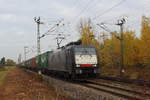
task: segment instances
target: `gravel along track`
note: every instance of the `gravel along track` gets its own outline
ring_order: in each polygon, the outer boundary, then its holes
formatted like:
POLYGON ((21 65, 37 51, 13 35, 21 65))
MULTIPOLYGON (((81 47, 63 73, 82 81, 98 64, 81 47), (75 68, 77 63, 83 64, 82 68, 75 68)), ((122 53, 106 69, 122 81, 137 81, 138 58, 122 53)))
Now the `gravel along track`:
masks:
POLYGON ((82 84, 84 86, 90 88, 95 89, 99 91, 102 91, 113 94, 114 95, 126 98, 130 100, 131 99, 132 100, 134 98, 136 100, 150 100, 150 95, 148 94, 143 94, 140 92, 134 91, 136 90, 132 91, 134 90, 129 90, 124 88, 118 87, 111 84, 102 83, 93 81, 87 81, 86 83, 82 84))
MULTIPOLYGON (((123 84, 117 84, 116 86, 116 83, 112 81, 107 80, 107 82, 103 82, 99 80, 100 81, 96 80, 89 80, 85 81, 81 81, 81 82, 79 81, 75 82, 77 81, 70 82, 70 83, 75 84, 79 85, 84 88, 85 87, 91 90, 96 90, 98 95, 102 95, 104 96, 102 97, 104 97, 112 95, 116 97, 112 97, 117 99, 110 99, 113 100, 150 100, 150 96, 149 93, 145 94, 140 93, 143 91, 134 90, 129 88, 129 86, 127 89, 127 86, 122 86, 125 84, 121 83, 123 84), (106 94, 105 93, 109 95, 104 95, 103 95, 104 94, 102 93, 106 94), (120 98, 122 99, 119 99, 120 98)), ((69 82, 67 80, 68 84, 69 84, 69 82)), ((49 77, 48 75, 47 77, 49 77)), ((66 82, 65 80, 64 82, 66 82)))
POLYGON ((126 83, 114 81, 109 80, 97 79, 98 80, 94 80, 90 81, 89 79, 89 82, 92 82, 96 84, 104 85, 105 86, 106 85, 113 88, 119 89, 125 91, 134 93, 138 94, 142 95, 140 94, 150 96, 150 87, 146 86, 147 85, 141 86, 135 84, 127 83, 126 83))

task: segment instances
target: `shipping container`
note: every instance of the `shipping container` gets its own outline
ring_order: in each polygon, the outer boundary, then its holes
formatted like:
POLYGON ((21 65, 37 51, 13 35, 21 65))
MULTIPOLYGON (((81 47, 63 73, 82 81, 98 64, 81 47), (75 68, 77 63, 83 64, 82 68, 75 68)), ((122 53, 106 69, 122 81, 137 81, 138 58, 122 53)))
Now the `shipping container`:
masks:
POLYGON ((48 62, 49 54, 53 53, 51 52, 53 51, 48 51, 38 56, 36 56, 35 60, 36 58, 36 65, 38 68, 39 69, 43 69, 47 67, 48 67, 48 62))
POLYGON ((41 63, 40 65, 42 65, 39 67, 44 68, 48 67, 48 60, 49 56, 52 52, 53 51, 48 51, 40 55, 41 60, 40 64, 41 63))
POLYGON ((31 59, 30 59, 26 61, 25 64, 26 67, 29 68, 31 67, 31 59))
POLYGON ((40 55, 35 57, 36 63, 36 67, 39 68, 40 68, 41 65, 39 64, 41 64, 40 55))
POLYGON ((37 64, 36 66, 36 60, 37 59, 33 58, 31 60, 32 64, 31 62, 31 68, 36 68, 37 64))

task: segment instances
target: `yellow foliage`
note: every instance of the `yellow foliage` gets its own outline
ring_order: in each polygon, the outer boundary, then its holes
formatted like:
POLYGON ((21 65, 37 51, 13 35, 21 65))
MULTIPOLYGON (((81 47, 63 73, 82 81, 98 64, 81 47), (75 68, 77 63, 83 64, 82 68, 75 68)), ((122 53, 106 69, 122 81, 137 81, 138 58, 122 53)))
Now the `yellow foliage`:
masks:
POLYGON ((99 44, 97 40, 95 39, 94 32, 93 33, 91 26, 90 28, 90 24, 84 24, 84 27, 82 24, 81 29, 81 35, 82 45, 93 45, 97 47, 99 46, 99 44))
POLYGON ((142 27, 141 31, 141 35, 140 48, 140 57, 142 61, 142 63, 145 65, 143 66, 147 66, 150 67, 150 18, 148 18, 144 16, 142 18, 142 23, 141 27, 142 27))
MULTIPOLYGON (((113 33, 112 37, 109 39, 105 40, 104 45, 104 46, 101 50, 101 54, 102 52, 101 56, 103 56, 102 58, 105 65, 105 66, 118 67, 120 66, 120 54, 121 56, 120 47, 120 40, 115 37, 116 36, 120 35, 117 33, 113 33)), ((138 44, 135 44, 139 41, 138 40, 134 35, 134 32, 130 31, 128 31, 124 33, 124 65, 127 66, 131 66, 136 65, 137 62, 136 61, 135 57, 139 58, 137 56, 139 55, 135 54, 138 52, 138 44)))
POLYGON ((94 40, 92 39, 94 39, 94 35, 89 26, 84 26, 83 28, 82 26, 82 31, 81 35, 82 45, 92 45, 94 40))
POLYGON ((124 62, 125 66, 136 66, 137 65, 139 60, 140 60, 139 57, 139 49, 140 49, 138 45, 139 39, 134 36, 135 33, 131 31, 128 31, 124 33, 124 62))
MULTIPOLYGON (((123 38, 124 48, 124 63, 125 69, 129 69, 135 67, 141 67, 150 68, 150 18, 144 16, 142 17, 141 32, 141 37, 139 38, 136 37, 134 31, 126 30, 123 34, 124 40, 123 38)), ((81 35, 82 45, 94 45, 97 49, 97 51, 100 57, 100 62, 101 66, 106 67, 108 67, 114 69, 119 69, 120 63, 121 54, 120 47, 120 40, 115 36, 120 36, 120 33, 114 32, 113 33, 111 37, 112 38, 106 38, 103 43, 100 44, 95 38, 94 33, 91 28, 89 23, 84 25, 82 23, 81 31, 81 35)))

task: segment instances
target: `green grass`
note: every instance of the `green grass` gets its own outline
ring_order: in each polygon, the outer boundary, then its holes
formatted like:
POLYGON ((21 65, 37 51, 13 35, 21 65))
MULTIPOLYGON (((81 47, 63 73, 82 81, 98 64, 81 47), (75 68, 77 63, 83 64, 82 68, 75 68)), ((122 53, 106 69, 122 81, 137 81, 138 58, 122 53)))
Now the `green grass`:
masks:
POLYGON ((0 68, 0 87, 2 85, 6 76, 8 72, 12 70, 14 67, 3 67, 5 68, 0 68))

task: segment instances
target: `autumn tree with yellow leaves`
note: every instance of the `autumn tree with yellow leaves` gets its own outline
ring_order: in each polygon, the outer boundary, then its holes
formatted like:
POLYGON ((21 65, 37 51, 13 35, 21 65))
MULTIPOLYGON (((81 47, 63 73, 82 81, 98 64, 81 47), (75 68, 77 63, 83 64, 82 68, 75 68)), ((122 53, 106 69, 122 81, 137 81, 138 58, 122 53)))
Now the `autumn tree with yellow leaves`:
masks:
POLYGON ((139 46, 140 44, 140 55, 139 55, 141 59, 141 64, 142 62, 143 66, 148 67, 150 68, 150 18, 143 16, 142 19, 142 23, 141 28, 142 26, 141 33, 141 40, 139 46))
MULTIPOLYGON (((125 30, 123 34, 124 36, 124 62, 125 76, 130 77, 134 76, 134 78, 137 78, 142 77, 138 74, 133 74, 136 73, 139 71, 150 68, 150 18, 144 16, 142 17, 141 30, 141 36, 137 37, 135 32, 130 30, 125 30), (138 69, 140 70, 137 70, 138 69)), ((120 40, 115 36, 120 36, 120 33, 114 32, 111 33, 109 38, 105 38, 105 40, 101 43, 96 40, 95 37, 93 30, 91 27, 91 22, 83 22, 81 23, 80 32, 82 43, 82 45, 94 45, 97 49, 99 56, 100 60, 99 62, 101 66, 99 66, 105 70, 103 70, 101 71, 110 75, 117 75, 119 74, 120 60, 121 56, 120 47, 120 40)), ((146 71, 148 71, 147 69, 146 71)))
POLYGON ((84 22, 82 21, 80 25, 80 34, 82 42, 82 45, 91 45, 95 46, 97 50, 97 54, 100 54, 100 44, 95 38, 95 37, 94 33, 92 29, 90 19, 87 23, 86 21, 84 22))
MULTIPOLYGON (((111 38, 109 38, 105 40, 103 48, 101 48, 101 57, 102 61, 104 64, 103 63, 104 70, 108 69, 107 73, 108 72, 111 71, 111 73, 116 73, 114 74, 119 75, 119 71, 121 56, 120 47, 121 49, 120 44, 120 40, 115 37, 120 35, 121 34, 114 32, 113 31, 111 38)), ((139 57, 137 56, 139 55, 135 54, 139 52, 139 48, 138 44, 139 40, 136 36, 135 38, 135 33, 132 31, 127 31, 125 32, 124 33, 124 64, 125 68, 124 69, 130 68, 130 67, 134 66, 138 66, 139 57)))

